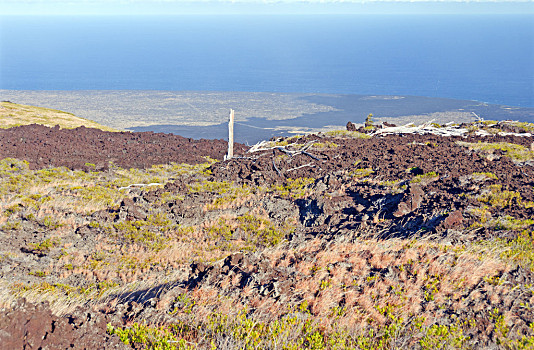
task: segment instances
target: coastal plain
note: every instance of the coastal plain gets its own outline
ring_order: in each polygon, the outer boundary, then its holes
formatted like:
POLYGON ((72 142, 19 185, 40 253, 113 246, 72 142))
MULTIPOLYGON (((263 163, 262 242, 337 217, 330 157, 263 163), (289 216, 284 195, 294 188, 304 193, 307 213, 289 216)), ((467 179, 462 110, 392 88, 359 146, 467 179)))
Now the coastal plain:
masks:
POLYGON ((479 117, 483 119, 529 121, 534 120, 534 108, 526 108, 495 105, 474 101, 412 96, 390 96, 276 93, 264 92, 220 92, 164 91, 100 90, 76 91, 30 91, 0 90, 0 99, 22 104, 34 105, 66 111, 109 127, 121 130, 165 132, 193 138, 219 139, 227 137, 227 124, 229 109, 234 109, 236 118, 236 141, 251 144, 277 136, 288 136, 343 128, 347 122, 362 123, 368 114, 372 114, 377 122, 385 121, 400 125, 413 122, 417 124, 432 121, 443 124, 450 122, 459 123, 473 121, 479 117))

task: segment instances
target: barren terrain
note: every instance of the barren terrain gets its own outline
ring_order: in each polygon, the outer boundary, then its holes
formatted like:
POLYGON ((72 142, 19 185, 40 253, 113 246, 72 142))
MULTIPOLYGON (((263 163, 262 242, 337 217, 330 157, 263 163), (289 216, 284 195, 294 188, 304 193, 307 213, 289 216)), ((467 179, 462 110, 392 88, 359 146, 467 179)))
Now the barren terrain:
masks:
POLYGON ((145 349, 427 349, 474 348, 533 349, 534 343, 534 124, 512 122, 479 122, 454 126, 434 125, 409 128, 373 126, 286 138, 273 139, 250 148, 237 144, 237 157, 223 162, 225 141, 191 140, 172 135, 148 133, 112 133, 88 128, 64 129, 27 125, 0 131, 0 276, 0 347, 4 349, 30 348, 145 349))

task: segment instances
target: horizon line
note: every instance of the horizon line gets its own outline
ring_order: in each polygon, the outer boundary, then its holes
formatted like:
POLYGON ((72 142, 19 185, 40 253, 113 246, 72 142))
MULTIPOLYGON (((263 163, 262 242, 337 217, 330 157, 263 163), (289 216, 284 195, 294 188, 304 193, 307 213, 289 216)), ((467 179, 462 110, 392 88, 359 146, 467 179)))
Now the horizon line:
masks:
POLYGON ((332 15, 381 14, 396 15, 419 14, 425 15, 434 14, 517 14, 534 15, 534 3, 526 0, 512 1, 464 1, 460 0, 444 1, 435 0, 409 1, 381 0, 377 1, 349 2, 300 2, 294 3, 284 2, 250 3, 241 1, 233 2, 209 1, 197 3, 192 1, 180 2, 167 2, 149 3, 145 2, 131 3, 128 7, 121 4, 114 4, 104 7, 94 6, 89 3, 79 3, 75 5, 67 6, 56 3, 14 3, 7 7, 0 2, 0 16, 47 16, 51 15, 66 16, 80 15, 85 16, 107 15, 120 16, 145 16, 152 15, 156 16, 175 15, 332 15))

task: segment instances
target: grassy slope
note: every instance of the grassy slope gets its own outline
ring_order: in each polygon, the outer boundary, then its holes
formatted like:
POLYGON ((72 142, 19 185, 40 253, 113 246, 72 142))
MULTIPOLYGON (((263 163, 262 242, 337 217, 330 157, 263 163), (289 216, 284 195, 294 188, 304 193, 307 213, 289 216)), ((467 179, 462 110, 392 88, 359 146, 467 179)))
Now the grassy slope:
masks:
POLYGON ((17 104, 9 102, 0 102, 0 128, 8 128, 22 125, 39 124, 51 127, 58 125, 62 128, 70 129, 82 126, 100 129, 106 131, 118 131, 114 129, 83 118, 78 117, 70 113, 60 111, 46 108, 17 104))

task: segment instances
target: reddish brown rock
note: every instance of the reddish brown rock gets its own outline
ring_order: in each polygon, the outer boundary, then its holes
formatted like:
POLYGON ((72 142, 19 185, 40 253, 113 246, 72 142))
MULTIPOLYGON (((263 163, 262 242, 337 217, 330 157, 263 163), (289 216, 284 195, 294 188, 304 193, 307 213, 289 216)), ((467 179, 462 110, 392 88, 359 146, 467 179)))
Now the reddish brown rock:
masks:
MULTIPOLYGON (((127 168, 144 168, 156 164, 164 164, 172 162, 193 164, 206 162, 205 156, 215 159, 222 159, 227 150, 227 142, 222 140, 195 140, 171 134, 147 132, 138 133, 126 132, 108 132, 96 129, 82 127, 75 129, 66 129, 50 128, 36 124, 5 129, 0 129, 0 159, 9 157, 26 160, 30 163, 30 168, 36 169, 51 166, 65 166, 72 169, 78 169, 90 171, 108 169, 110 161, 115 165, 127 168)), ((248 148, 241 144, 234 144, 234 152, 238 155, 248 148)))
POLYGON ((66 317, 60 317, 53 315, 48 303, 33 304, 23 300, 19 300, 13 309, 0 311, 0 349, 96 349, 129 349, 126 345, 121 342, 118 337, 106 334, 107 320, 102 314, 89 313, 78 311, 66 317))
POLYGON ((398 206, 397 210, 392 214, 396 217, 400 217, 405 215, 419 208, 424 198, 424 192, 419 185, 414 185, 412 184, 409 189, 407 193, 404 197, 402 202, 398 206))
POLYGON ((460 210, 456 210, 448 215, 446 219, 443 221, 442 226, 445 229, 449 229, 461 225, 464 219, 462 214, 460 210))
POLYGON ((356 127, 353 123, 349 121, 350 122, 347 122, 346 126, 346 130, 349 131, 356 131, 356 127))

